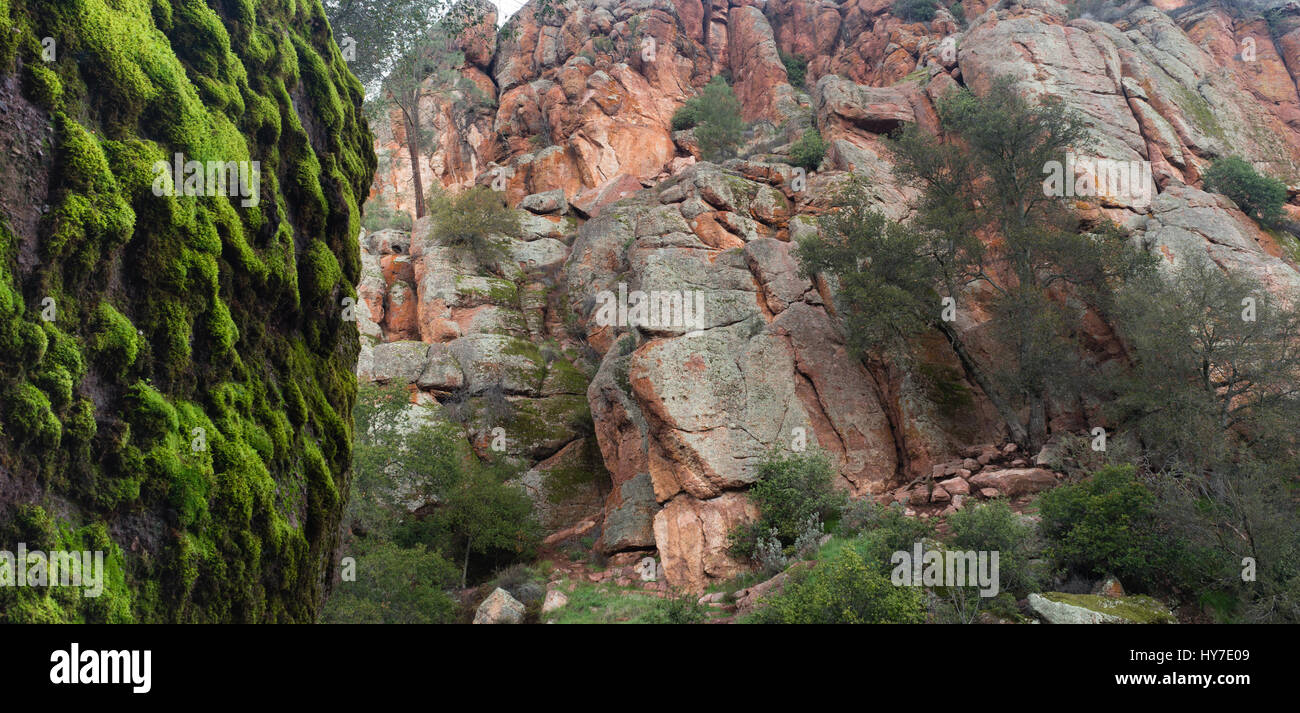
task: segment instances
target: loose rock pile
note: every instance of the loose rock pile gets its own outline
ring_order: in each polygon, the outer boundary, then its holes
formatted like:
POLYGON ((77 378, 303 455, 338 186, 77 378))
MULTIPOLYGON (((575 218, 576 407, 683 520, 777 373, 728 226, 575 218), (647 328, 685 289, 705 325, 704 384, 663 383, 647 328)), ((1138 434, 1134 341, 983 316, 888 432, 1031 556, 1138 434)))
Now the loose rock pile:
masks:
POLYGON ((971 496, 985 500, 1002 497, 1015 498, 1039 492, 1055 486, 1065 475, 1046 469, 1043 457, 1029 459, 1014 442, 999 446, 991 444, 972 446, 962 451, 962 459, 934 465, 929 477, 908 484, 882 496, 881 503, 896 502, 908 507, 908 514, 927 517, 935 513, 945 516, 960 510, 971 496))

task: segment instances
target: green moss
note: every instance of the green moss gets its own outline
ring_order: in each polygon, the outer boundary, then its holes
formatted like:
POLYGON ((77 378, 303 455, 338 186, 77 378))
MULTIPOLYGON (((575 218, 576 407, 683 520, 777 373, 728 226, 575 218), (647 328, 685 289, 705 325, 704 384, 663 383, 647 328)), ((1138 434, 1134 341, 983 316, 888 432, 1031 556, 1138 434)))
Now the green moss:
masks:
POLYGON ((1153 598, 1143 595, 1129 595, 1118 598, 1103 597, 1099 595, 1071 594, 1056 592, 1050 592, 1041 595, 1050 601, 1081 607, 1096 612, 1122 618, 1135 623, 1148 624, 1169 624, 1178 622, 1169 609, 1153 598))
POLYGON ((349 477, 356 331, 325 298, 339 285, 345 293, 359 270, 355 232, 375 167, 371 136, 360 114, 362 91, 333 46, 318 1, 72 0, 56 3, 0 0, 0 65, 12 72, 15 52, 25 53, 24 91, 51 112, 54 159, 48 190, 50 208, 34 235, 15 236, 0 219, 0 457, 8 470, 34 474, 73 516, 77 538, 108 537, 128 511, 161 534, 159 548, 125 554, 109 539, 123 595, 98 604, 57 598, 31 599, 0 607, 9 619, 36 621, 172 620, 313 621, 349 477), (156 162, 170 162, 176 152, 187 160, 260 161, 260 205, 246 207, 225 196, 155 196, 156 162), (59 319, 48 324, 21 297, 27 289, 31 300, 55 298, 59 319), (45 35, 57 39, 58 62, 31 61, 45 35), (18 245, 37 245, 39 260, 18 265, 18 245))
POLYGON ((29 63, 25 65, 26 79, 25 88, 28 95, 37 103, 47 109, 53 111, 61 110, 63 103, 63 89, 58 74, 41 63, 29 63))
POLYGON ((105 302, 99 305, 95 313, 94 330, 90 345, 93 354, 102 361, 108 371, 114 374, 122 374, 134 364, 141 349, 141 344, 135 326, 109 303, 105 302))
POLYGON ((52 411, 52 404, 44 392, 29 383, 19 383, 5 394, 6 407, 5 412, 5 431, 21 443, 30 443, 46 448, 56 448, 59 444, 62 432, 62 425, 52 411))

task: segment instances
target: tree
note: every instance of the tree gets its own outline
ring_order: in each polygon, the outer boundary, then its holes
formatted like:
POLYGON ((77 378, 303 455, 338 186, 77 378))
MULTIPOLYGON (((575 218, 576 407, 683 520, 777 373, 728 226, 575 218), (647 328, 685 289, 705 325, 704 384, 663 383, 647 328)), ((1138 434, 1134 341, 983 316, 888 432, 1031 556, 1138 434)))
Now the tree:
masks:
POLYGON ((429 139, 428 130, 421 124, 419 106, 431 86, 453 86, 459 78, 456 69, 464 62, 457 40, 469 28, 482 21, 492 9, 491 5, 479 2, 458 2, 454 0, 326 0, 325 6, 332 28, 355 43, 351 48, 357 58, 348 64, 369 92, 376 91, 401 113, 407 151, 412 171, 417 217, 424 216, 426 203, 420 165, 421 148, 429 139))
POLYGON ((456 567, 436 553, 426 551, 424 547, 402 548, 388 542, 375 542, 356 557, 356 580, 340 582, 322 610, 321 621, 327 623, 441 624, 454 622, 457 609, 456 603, 445 591, 456 583, 456 567))
POLYGON ((1204 258, 1192 259, 1170 276, 1153 275, 1133 283, 1121 294, 1117 312, 1122 333, 1131 346, 1134 363, 1131 373, 1118 384, 1119 393, 1111 409, 1114 419, 1134 427, 1155 469, 1199 473, 1240 458, 1243 447, 1255 458, 1269 458, 1292 451, 1294 424, 1300 416, 1300 316, 1294 295, 1285 300, 1276 298, 1250 277, 1226 273, 1204 258))
POLYGON ((429 201, 434 237, 453 246, 464 248, 482 263, 489 263, 505 256, 507 252, 502 238, 518 238, 521 234, 520 220, 516 212, 504 204, 499 193, 480 186, 453 196, 440 191, 435 192, 429 201))
MULTIPOLYGON (((902 130, 891 143, 897 176, 922 190, 910 228, 922 234, 911 242, 931 263, 937 283, 928 287, 957 300, 972 287, 982 287, 992 294, 993 327, 1010 351, 1000 364, 984 363, 971 352, 951 320, 941 319, 938 304, 929 306, 930 323, 944 334, 967 373, 979 385, 1007 425, 1013 440, 1034 451, 1047 438, 1046 402, 1053 391, 1063 392, 1079 374, 1078 324, 1084 308, 1105 309, 1115 286, 1127 278, 1151 272, 1155 258, 1130 247, 1125 233, 1109 223, 1081 233, 1077 217, 1063 199, 1043 190, 1043 168, 1088 145, 1090 137, 1080 118, 1051 96, 1034 102, 1020 95, 1009 78, 998 78, 983 98, 964 89, 946 94, 936 106, 947 140, 937 141, 914 125, 902 130), (1074 308, 1057 296, 1066 290, 1086 307, 1074 308)), ((840 265, 837 273, 877 270, 871 265, 840 265)))
POLYGON ((741 116, 741 106, 730 85, 720 75, 712 78, 699 96, 691 99, 695 104, 694 115, 696 119, 695 134, 703 159, 710 161, 718 161, 734 155, 744 129, 744 122, 741 116))
POLYGON ((1283 217, 1283 207, 1287 198, 1286 184, 1280 180, 1260 174, 1248 163, 1239 157, 1234 156, 1216 159, 1204 176, 1205 189, 1223 194, 1232 199, 1245 213, 1266 226, 1276 225, 1283 217))

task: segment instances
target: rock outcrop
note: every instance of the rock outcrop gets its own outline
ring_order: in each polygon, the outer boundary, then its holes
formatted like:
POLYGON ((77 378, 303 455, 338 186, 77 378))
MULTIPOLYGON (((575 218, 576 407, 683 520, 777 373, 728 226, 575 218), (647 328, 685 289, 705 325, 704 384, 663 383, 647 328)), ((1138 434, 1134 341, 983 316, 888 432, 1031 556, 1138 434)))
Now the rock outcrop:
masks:
MULTIPOLYGON (((982 92, 1005 76, 1025 95, 1057 98, 1084 117, 1096 139, 1093 157, 1150 166, 1140 182, 1078 202, 1084 222, 1112 218, 1172 267, 1200 254, 1282 290, 1300 281, 1289 236, 1263 231, 1226 198, 1205 192, 1201 177, 1214 158, 1234 153, 1290 184, 1300 183, 1299 12, 1283 7, 1270 24, 1238 18, 1218 5, 1128 4, 1106 20, 1075 18, 1055 0, 967 2, 964 23, 942 10, 927 24, 893 18, 889 1, 779 0, 702 4, 694 0, 575 0, 541 18, 530 5, 508 21, 514 36, 467 59, 463 72, 487 72, 494 104, 457 112, 449 98, 431 100, 430 116, 450 111, 458 128, 440 133, 427 166, 429 181, 451 189, 492 185, 528 214, 531 237, 515 246, 516 264, 481 270, 429 241, 418 221, 408 246, 380 232, 367 237, 361 295, 379 327, 361 363, 363 377, 409 383, 443 403, 462 391, 472 399, 499 389, 514 403, 578 396, 592 419, 581 440, 609 476, 600 508, 557 517, 554 529, 591 519, 606 554, 657 552, 670 585, 697 590, 748 567, 728 556, 727 532, 757 515, 744 493, 762 456, 774 448, 821 447, 833 458, 840 487, 855 496, 897 500, 924 514, 953 512, 969 498, 1020 497, 1052 487, 1059 477, 1028 456, 984 445, 1006 440, 993 410, 942 337, 931 335, 921 348, 929 379, 895 365, 865 363, 851 355, 839 323, 834 287, 802 276, 792 250, 850 172, 866 178, 879 211, 906 220, 915 191, 894 179, 885 135, 906 124, 938 133, 936 102, 956 87, 982 92), (739 159, 703 163, 691 131, 672 132, 671 114, 715 74, 727 72, 749 127, 739 159), (550 339, 560 345, 583 386, 550 393, 554 370, 524 356, 550 339), (829 145, 824 163, 811 173, 789 164, 790 144, 813 125, 829 145), (939 379, 965 397, 958 408, 932 396, 939 379), (807 61, 805 80, 793 86, 787 60, 807 61)), ((989 296, 972 290, 954 325, 981 357, 994 358, 1000 348, 988 327, 989 296)), ((1081 430, 1098 417, 1086 393, 1051 403, 1047 416, 1053 433, 1081 430)), ((512 445, 513 454, 537 464, 579 447, 561 437, 563 414, 546 422, 557 433, 512 445)), ((1101 368, 1124 355, 1118 339, 1103 319, 1088 315, 1088 357, 1101 368)), ((382 177, 382 192, 406 190, 392 171, 382 177)))

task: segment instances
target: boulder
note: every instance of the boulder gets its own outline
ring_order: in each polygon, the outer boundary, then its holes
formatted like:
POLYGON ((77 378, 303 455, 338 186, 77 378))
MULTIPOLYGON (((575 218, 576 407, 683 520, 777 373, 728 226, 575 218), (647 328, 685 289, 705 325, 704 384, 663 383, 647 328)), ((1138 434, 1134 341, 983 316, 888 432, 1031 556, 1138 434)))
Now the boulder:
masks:
POLYGON ((1029 607, 1046 623, 1057 624, 1103 624, 1107 623, 1130 624, 1138 623, 1151 624, 1177 623, 1177 619, 1167 607, 1151 597, 1137 595, 1114 598, 1095 595, 1085 595, 1050 592, 1043 594, 1031 593, 1028 598, 1029 607))
POLYGON ((481 603, 476 612, 473 622, 475 624, 517 624, 522 623, 525 613, 525 605, 520 602, 503 589, 498 587, 481 603))
POLYGON ((1041 491, 1055 486, 1057 482, 1052 472, 1041 468, 1013 468, 1001 470, 984 470, 972 476, 969 481, 971 486, 977 488, 995 488, 1008 497, 1016 497, 1041 491))

